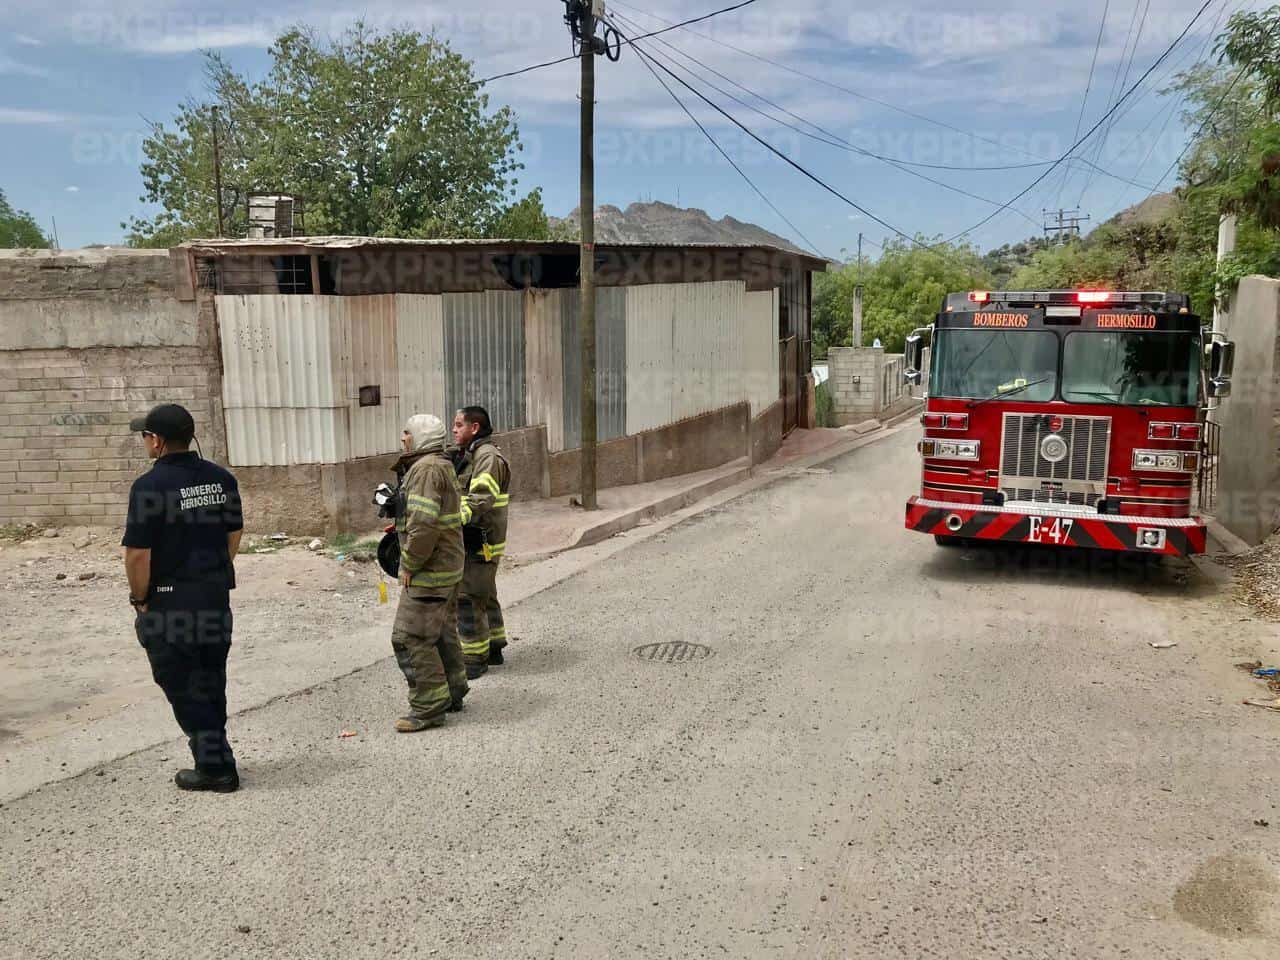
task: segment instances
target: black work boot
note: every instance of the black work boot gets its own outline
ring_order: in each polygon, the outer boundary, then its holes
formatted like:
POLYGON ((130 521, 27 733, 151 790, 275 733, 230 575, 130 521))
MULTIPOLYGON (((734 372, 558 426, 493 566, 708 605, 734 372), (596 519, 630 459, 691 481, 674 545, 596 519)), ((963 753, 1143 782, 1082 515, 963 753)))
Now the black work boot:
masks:
POLYGON ((507 644, 507 640, 497 640, 490 643, 488 662, 489 665, 501 665, 505 662, 503 654, 503 649, 507 644))
POLYGON ((195 769, 184 769, 177 772, 174 779, 178 788, 187 791, 208 791, 222 793, 228 793, 235 792, 240 787, 238 773, 234 770, 226 774, 214 775, 195 769))
POLYGON ((469 661, 465 663, 466 676, 468 680, 474 680, 484 675, 488 671, 488 666, 486 662, 475 662, 469 661))

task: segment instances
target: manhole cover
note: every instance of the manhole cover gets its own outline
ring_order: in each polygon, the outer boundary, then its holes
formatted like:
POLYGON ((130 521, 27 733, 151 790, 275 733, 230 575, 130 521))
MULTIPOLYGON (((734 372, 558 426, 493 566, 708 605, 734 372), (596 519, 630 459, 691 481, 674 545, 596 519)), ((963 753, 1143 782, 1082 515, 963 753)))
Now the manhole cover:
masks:
POLYGON ((640 660, 652 662, 674 663, 689 662, 707 659, 713 655, 712 649, 705 645, 680 641, 668 641, 643 645, 633 649, 632 654, 640 660))

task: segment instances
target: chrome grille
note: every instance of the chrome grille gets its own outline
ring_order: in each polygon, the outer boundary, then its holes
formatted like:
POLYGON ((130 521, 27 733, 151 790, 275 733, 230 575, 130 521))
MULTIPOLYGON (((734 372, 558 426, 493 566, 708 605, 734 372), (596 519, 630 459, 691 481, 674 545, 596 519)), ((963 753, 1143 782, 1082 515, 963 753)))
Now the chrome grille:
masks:
POLYGON ((1105 495, 1108 466, 1111 419, 1106 417, 1061 416, 1062 428, 1057 432, 1067 444, 1068 456, 1055 464, 1040 455, 1041 441, 1050 434, 1050 414, 1004 413, 999 484, 1008 501, 1094 506, 1105 495))

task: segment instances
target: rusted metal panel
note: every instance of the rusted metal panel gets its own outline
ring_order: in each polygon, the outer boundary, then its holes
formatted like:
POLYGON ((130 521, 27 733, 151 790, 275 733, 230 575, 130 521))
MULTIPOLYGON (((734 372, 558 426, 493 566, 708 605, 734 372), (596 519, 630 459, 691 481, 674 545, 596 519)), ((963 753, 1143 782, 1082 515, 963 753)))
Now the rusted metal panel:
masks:
POLYGON ((400 414, 400 378, 396 337, 397 333, 396 299, 394 295, 343 298, 347 316, 349 355, 341 358, 341 371, 349 415, 349 457, 356 458, 392 453, 399 445, 400 424, 404 421, 400 414), (369 396, 376 389, 378 403, 368 405, 369 396), (366 405, 362 405, 361 390, 366 393, 366 405))
MULTIPOLYGON (((599 288, 596 292, 596 365, 597 440, 604 441, 623 436, 627 431, 626 413, 627 383, 626 348, 627 344, 626 321, 627 297, 625 288, 599 288)), ((563 368, 563 450, 581 447, 581 428, 582 388, 580 291, 563 290, 560 297, 563 368)))
POLYGON ((524 293, 524 312, 526 347, 527 418, 529 425, 543 424, 546 428, 548 450, 553 453, 565 450, 564 411, 564 371, 561 321, 564 291, 530 289, 524 293))
POLYGON ((347 401, 342 357, 349 355, 346 307, 332 297, 269 295, 241 296, 216 296, 215 300, 224 368, 223 397, 231 464, 243 466, 338 462, 348 458, 347 401))
POLYGON ((504 431, 526 426, 525 395, 525 348, 523 318, 523 291, 488 291, 481 293, 443 294, 444 349, 446 378, 446 403, 449 410, 472 404, 482 405, 488 410, 495 431, 504 431))
POLYGON ((737 281, 708 283, 648 285, 626 288, 626 402, 627 406, 626 431, 630 435, 746 400, 744 373, 744 283, 737 281))

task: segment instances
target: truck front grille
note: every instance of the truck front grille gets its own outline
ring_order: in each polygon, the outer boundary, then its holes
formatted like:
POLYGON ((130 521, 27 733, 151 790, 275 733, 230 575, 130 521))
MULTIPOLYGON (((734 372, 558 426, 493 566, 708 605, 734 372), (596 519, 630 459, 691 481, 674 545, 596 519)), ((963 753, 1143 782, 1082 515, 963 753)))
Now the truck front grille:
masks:
POLYGON ((1108 466, 1111 419, 1107 417, 1075 416, 1056 416, 1044 414, 1004 413, 1002 449, 999 483, 1007 501, 1094 506, 1105 495, 1108 466), (1055 418, 1062 421, 1058 434, 1067 443, 1068 455, 1055 464, 1041 455, 1041 441, 1054 431, 1050 429, 1055 418))

